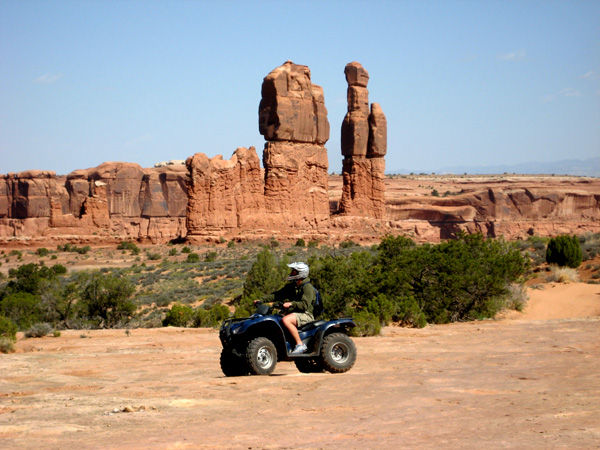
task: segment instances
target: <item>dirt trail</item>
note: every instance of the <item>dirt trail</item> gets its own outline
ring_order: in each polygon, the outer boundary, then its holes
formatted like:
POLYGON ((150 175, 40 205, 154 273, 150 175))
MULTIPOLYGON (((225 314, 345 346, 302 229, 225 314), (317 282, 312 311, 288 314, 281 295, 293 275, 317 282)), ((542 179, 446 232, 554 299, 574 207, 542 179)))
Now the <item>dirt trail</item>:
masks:
POLYGON ((597 307, 600 302, 600 286, 574 284, 531 292, 531 301, 524 313, 505 320, 430 326, 420 330, 386 327, 381 336, 355 339, 359 354, 355 367, 346 374, 300 374, 292 363, 279 363, 272 377, 223 378, 219 365, 220 345, 216 331, 193 329, 154 329, 90 331, 65 331, 60 338, 19 339, 16 354, 0 355, 0 447, 21 449, 291 449, 504 448, 600 448, 600 319, 597 307), (584 302, 587 313, 577 312, 584 302))

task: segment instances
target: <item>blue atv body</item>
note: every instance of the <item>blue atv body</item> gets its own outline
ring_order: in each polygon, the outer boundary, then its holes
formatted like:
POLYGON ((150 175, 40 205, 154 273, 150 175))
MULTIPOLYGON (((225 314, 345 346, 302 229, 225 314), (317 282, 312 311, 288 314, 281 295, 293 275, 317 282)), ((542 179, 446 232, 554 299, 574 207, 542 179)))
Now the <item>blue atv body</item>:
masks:
POLYGON ((356 360, 356 347, 349 335, 349 331, 356 326, 352 318, 344 318, 327 321, 317 320, 298 329, 301 340, 308 348, 307 352, 293 356, 291 352, 295 344, 282 322, 283 314, 273 314, 274 309, 283 309, 281 303, 270 307, 264 303, 258 307, 257 312, 248 318, 230 319, 225 320, 220 329, 220 339, 223 347, 220 362, 223 373, 227 376, 260 375, 268 375, 273 372, 278 361, 294 361, 298 369, 304 373, 328 371, 334 373, 342 373, 351 369, 356 360))

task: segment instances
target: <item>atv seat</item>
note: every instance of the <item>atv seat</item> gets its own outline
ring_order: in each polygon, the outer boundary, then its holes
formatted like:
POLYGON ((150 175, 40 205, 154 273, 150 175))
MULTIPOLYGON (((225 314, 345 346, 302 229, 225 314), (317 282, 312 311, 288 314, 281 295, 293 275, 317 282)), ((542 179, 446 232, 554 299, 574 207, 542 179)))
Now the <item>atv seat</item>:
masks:
POLYGON ((299 331, 304 332, 309 331, 320 326, 327 322, 324 320, 317 320, 307 324, 300 328, 299 327, 299 331))

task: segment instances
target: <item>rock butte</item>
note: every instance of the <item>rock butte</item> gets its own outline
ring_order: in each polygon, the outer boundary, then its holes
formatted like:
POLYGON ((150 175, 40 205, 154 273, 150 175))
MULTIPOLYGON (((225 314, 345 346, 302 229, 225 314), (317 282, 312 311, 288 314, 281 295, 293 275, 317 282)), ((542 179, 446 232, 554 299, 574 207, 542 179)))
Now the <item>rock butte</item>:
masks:
POLYGON ((128 239, 158 243, 185 238, 191 242, 215 242, 221 239, 308 238, 339 240, 375 240, 386 234, 408 234, 416 240, 433 242, 452 237, 459 231, 480 232, 489 237, 524 238, 530 235, 550 236, 562 233, 600 232, 600 180, 595 178, 502 176, 474 177, 420 177, 391 178, 385 176, 385 156, 387 152, 387 120, 379 103, 369 105, 368 90, 369 74, 358 62, 351 62, 345 68, 348 109, 341 126, 342 177, 330 175, 327 148, 330 130, 323 89, 312 83, 310 68, 287 61, 264 77, 259 112, 259 130, 266 140, 262 156, 263 169, 255 148, 237 148, 229 160, 198 153, 183 161, 165 161, 145 169, 135 163, 107 162, 97 167, 59 176, 50 171, 30 171, 0 175, 0 243, 32 245, 55 241, 98 243, 128 239), (429 183, 453 191, 445 197, 431 196, 419 183, 429 183))

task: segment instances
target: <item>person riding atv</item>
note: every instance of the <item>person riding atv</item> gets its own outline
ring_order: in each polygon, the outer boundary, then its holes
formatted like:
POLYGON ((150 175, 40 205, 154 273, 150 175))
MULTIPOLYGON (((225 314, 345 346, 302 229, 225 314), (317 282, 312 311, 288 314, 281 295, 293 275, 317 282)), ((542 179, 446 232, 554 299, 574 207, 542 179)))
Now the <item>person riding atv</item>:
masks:
POLYGON ((220 359, 221 368, 225 376, 268 375, 273 372, 278 361, 293 361, 301 372, 306 373, 319 372, 344 373, 352 368, 356 360, 357 354, 355 345, 350 337, 350 330, 356 326, 352 318, 346 317, 329 320, 314 320, 313 310, 318 317, 321 309, 314 306, 323 304, 319 302, 313 303, 316 298, 320 299, 318 292, 310 283, 308 276, 308 266, 303 263, 294 263, 289 265, 292 270, 288 278, 291 282, 284 288, 272 294, 265 296, 265 301, 276 302, 273 306, 257 300, 257 311, 249 317, 226 319, 220 327, 219 337, 223 346, 220 359))
POLYGON ((290 354, 295 355, 303 353, 307 351, 307 347, 302 341, 299 336, 298 329, 307 324, 314 321, 313 305, 317 294, 308 277, 309 273, 309 266, 303 262, 296 262, 286 265, 291 268, 291 272, 287 279, 290 283, 286 284, 283 288, 275 292, 264 297, 261 303, 282 302, 287 299, 282 306, 288 310, 288 314, 283 317, 282 322, 293 338, 296 345, 290 354))

